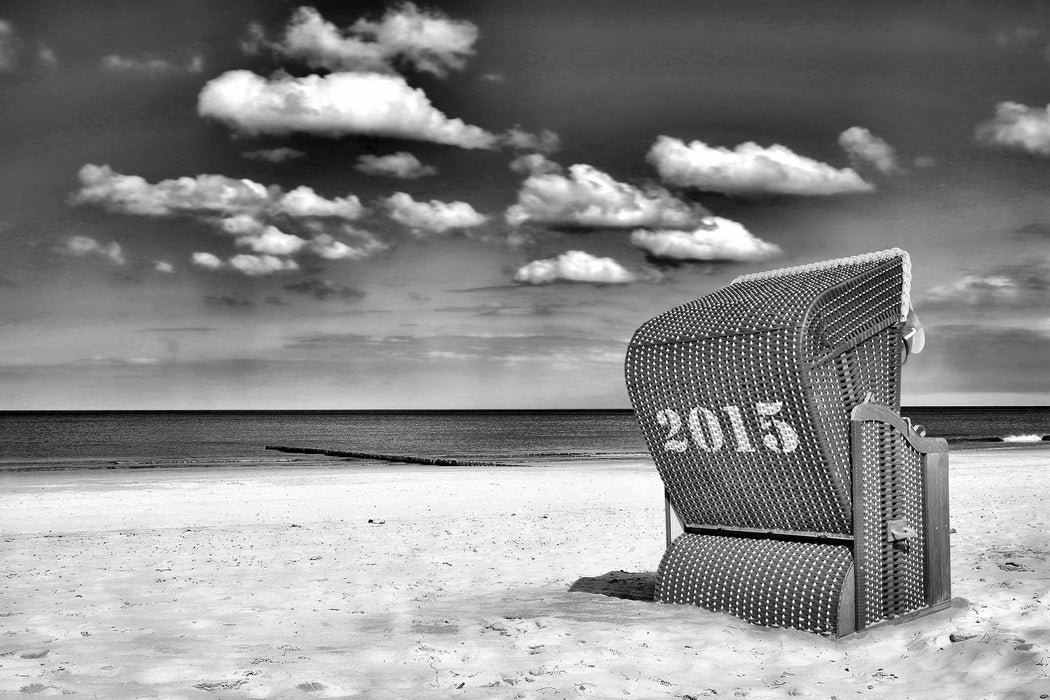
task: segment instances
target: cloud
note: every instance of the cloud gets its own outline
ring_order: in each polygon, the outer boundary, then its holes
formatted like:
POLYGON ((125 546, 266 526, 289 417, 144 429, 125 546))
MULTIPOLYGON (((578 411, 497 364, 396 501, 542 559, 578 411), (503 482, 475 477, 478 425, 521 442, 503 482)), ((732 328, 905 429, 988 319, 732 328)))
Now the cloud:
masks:
POLYGON ((265 45, 286 56, 302 60, 311 67, 339 71, 395 72, 395 64, 407 66, 443 78, 452 70, 462 70, 474 51, 473 47, 478 37, 478 28, 467 20, 452 20, 439 11, 422 11, 409 1, 398 6, 389 8, 379 20, 360 19, 344 30, 325 20, 317 10, 311 7, 300 7, 293 15, 279 41, 267 44, 260 27, 256 25, 250 28, 249 50, 265 45))
POLYGON ((408 227, 416 234, 435 233, 443 233, 453 229, 459 229, 477 226, 486 222, 488 218, 479 213, 468 203, 456 201, 447 203, 436 200, 428 202, 416 201, 409 194, 398 192, 383 201, 392 219, 408 227))
POLYGON ((140 58, 126 57, 115 54, 111 54, 100 59, 99 65, 102 70, 120 73, 135 73, 155 77, 170 75, 183 75, 198 74, 202 72, 204 67, 203 57, 199 55, 192 56, 183 65, 162 58, 140 58))
POLYGON ((1018 150, 1042 156, 1050 156, 1050 105, 1046 108, 1030 107, 1014 102, 1002 102, 997 105, 995 118, 977 127, 975 135, 979 143, 1018 150))
POLYGON ((324 76, 310 75, 298 78, 282 74, 268 80, 244 69, 225 73, 206 84, 199 95, 198 110, 200 116, 214 118, 242 133, 253 135, 264 133, 278 135, 300 132, 335 138, 347 134, 363 134, 428 141, 474 149, 491 149, 497 144, 497 137, 479 127, 468 125, 459 119, 451 119, 435 108, 422 90, 410 87, 401 76, 369 73, 332 73, 324 76))
POLYGON ((691 231, 677 230, 634 230, 631 235, 632 244, 643 249, 653 258, 681 261, 760 261, 780 256, 783 252, 778 246, 761 240, 752 234, 740 223, 719 217, 706 217, 699 227, 691 231))
POLYGON ((165 261, 155 261, 154 270, 161 273, 168 274, 173 273, 174 269, 173 265, 165 261))
POLYGON ((223 263, 221 259, 213 254, 205 252, 195 252, 192 256, 192 261, 194 265, 210 270, 217 270, 223 268, 223 263))
POLYGON ((285 290, 300 294, 310 295, 320 300, 337 299, 345 301, 356 301, 365 297, 365 293, 359 289, 348 287, 328 280, 312 279, 283 287, 285 290))
POLYGON ((244 152, 240 155, 248 160, 263 161, 273 163, 280 163, 306 156, 304 152, 294 149, 286 147, 279 147, 272 149, 266 149, 244 152))
POLYGON ((740 144, 733 150, 722 147, 712 147, 700 141, 694 141, 687 145, 681 140, 666 136, 659 136, 647 155, 649 162, 655 166, 663 180, 673 185, 729 194, 762 194, 827 195, 874 191, 874 186, 864 180, 851 168, 839 169, 795 153, 786 147, 776 144, 766 147, 750 142, 740 144))
POLYGON ((222 295, 207 295, 202 298, 206 304, 213 306, 219 306, 242 307, 253 306, 254 302, 250 300, 242 300, 234 297, 222 295))
POLYGON ((534 151, 545 154, 552 154, 560 149, 560 137, 554 132, 546 129, 537 134, 526 132, 514 126, 501 137, 502 144, 511 148, 518 150, 534 151))
POLYGON ((513 159, 509 164, 509 168, 513 171, 522 174, 532 175, 556 173, 562 174, 563 170, 562 166, 555 162, 550 160, 540 153, 530 153, 521 155, 513 159))
POLYGON ((933 288, 927 293, 925 301, 933 304, 985 308, 1001 308, 1005 307, 1024 308, 1045 308, 1050 300, 1050 260, 1044 259, 1019 264, 1003 265, 984 270, 965 274, 955 282, 933 288))
POLYGON ((401 151, 396 153, 382 156, 363 155, 358 158, 354 169, 365 174, 387 176, 402 179, 415 179, 436 174, 438 172, 436 168, 428 165, 423 165, 416 156, 407 152, 401 151))
POLYGON ((153 185, 140 177, 120 174, 105 165, 99 166, 87 164, 80 171, 81 189, 72 196, 72 203, 97 205, 116 213, 155 217, 185 216, 211 226, 213 230, 234 238, 234 244, 260 255, 238 255, 225 262, 209 252, 194 255, 194 264, 207 269, 232 269, 248 274, 261 274, 298 268, 294 261, 281 259, 278 266, 270 257, 309 254, 329 260, 362 258, 388 248, 371 233, 351 227, 348 223, 365 213, 360 201, 355 195, 326 198, 305 185, 286 192, 276 186, 267 186, 245 179, 238 180, 219 175, 201 175, 161 181, 153 185))
POLYGON ((625 284, 635 281, 635 276, 611 258, 600 258, 582 251, 568 251, 555 258, 537 260, 530 262, 518 269, 514 276, 514 281, 536 285, 547 284, 561 281, 600 284, 625 284))
POLYGON ((542 224, 577 226, 599 228, 656 227, 680 228, 696 225, 707 213, 701 206, 680 201, 663 188, 649 187, 644 190, 617 181, 607 174, 589 165, 577 164, 570 167, 567 175, 551 172, 538 172, 527 178, 519 192, 517 203, 506 210, 506 219, 512 226, 530 222, 542 224))
POLYGON ((22 42, 18 36, 13 25, 6 20, 0 19, 0 73, 7 72, 12 72, 18 68, 18 57, 21 50, 22 42))
POLYGON ((208 174, 161 181, 153 185, 140 176, 124 175, 114 171, 107 165, 86 164, 78 171, 81 187, 72 197, 72 203, 99 205, 112 212, 146 216, 164 217, 185 214, 203 214, 225 215, 250 214, 254 216, 284 214, 295 217, 311 216, 356 219, 362 214, 363 208, 358 198, 352 195, 327 199, 317 195, 310 187, 300 187, 287 193, 275 186, 268 187, 250 180, 208 174))
POLYGON ((192 257, 194 264, 205 269, 214 271, 226 269, 231 269, 250 276, 261 276, 279 272, 299 270, 299 266, 294 260, 281 258, 274 255, 266 254, 260 255, 242 254, 236 255, 224 261, 212 254, 204 252, 195 252, 192 257))
POLYGON ((899 174, 902 170, 898 163, 895 151, 886 141, 874 135, 864 127, 854 126, 842 132, 838 138, 839 144, 855 165, 862 164, 871 166, 885 175, 899 174))
POLYGON ((266 226, 260 233, 240 237, 235 240, 237 245, 250 248, 253 252, 276 256, 283 255, 292 255, 300 250, 307 244, 306 240, 297 236, 285 233, 273 226, 266 226))
POLYGON ((122 265, 126 262, 120 245, 114 241, 104 245, 93 238, 85 236, 73 236, 66 239, 63 245, 58 250, 63 253, 77 257, 93 256, 103 258, 116 265, 122 265))

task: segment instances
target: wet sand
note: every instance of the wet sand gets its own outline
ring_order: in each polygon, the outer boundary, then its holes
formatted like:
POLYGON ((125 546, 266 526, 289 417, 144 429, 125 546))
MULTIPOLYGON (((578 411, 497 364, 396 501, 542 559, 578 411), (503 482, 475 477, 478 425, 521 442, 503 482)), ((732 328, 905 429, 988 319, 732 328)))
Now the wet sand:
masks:
POLYGON ((650 597, 664 541, 661 483, 646 461, 576 462, 529 468, 370 466, 326 460, 281 466, 0 473, 0 692, 13 697, 71 695, 90 698, 591 697, 1037 698, 1050 692, 1050 505, 1046 488, 1050 451, 1005 449, 952 453, 951 471, 953 608, 940 614, 837 641, 795 631, 764 629, 702 609, 654 604, 650 597))

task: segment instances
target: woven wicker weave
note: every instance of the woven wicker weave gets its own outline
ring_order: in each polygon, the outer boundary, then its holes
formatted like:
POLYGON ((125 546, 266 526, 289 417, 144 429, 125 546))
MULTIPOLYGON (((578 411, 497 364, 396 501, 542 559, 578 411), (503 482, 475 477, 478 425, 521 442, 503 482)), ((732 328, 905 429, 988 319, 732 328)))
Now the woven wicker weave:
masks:
MULTIPOLYGON (((892 465, 876 460, 854 485, 856 464, 851 448, 851 410, 867 401, 899 410, 902 324, 910 308, 911 263, 906 252, 895 250, 741 277, 724 289, 659 315, 637 330, 626 356, 627 389, 672 507, 688 533, 671 546, 661 565, 658 590, 661 601, 693 603, 736 614, 756 622, 826 633, 841 632, 839 601, 856 542, 855 493, 863 493, 864 526, 879 530, 892 518, 922 523, 922 459, 908 456, 902 436, 872 424, 864 440, 875 453, 884 442, 894 445, 882 451, 892 465), (774 572, 746 560, 761 551, 761 557, 783 564, 774 572), (813 591, 770 594, 794 579, 803 589, 812 584, 813 591), (805 614, 776 596, 804 597, 805 614), (755 597, 780 602, 757 606, 748 601, 755 597), (761 550, 753 550, 750 537, 763 537, 761 550), (895 463, 901 453, 911 466, 895 463), (801 578, 790 572, 810 572, 801 578)), ((857 620, 861 627, 925 605, 923 589, 924 542, 909 542, 911 554, 872 535, 859 556, 867 563, 856 579, 867 587, 859 595, 871 609, 857 620)))

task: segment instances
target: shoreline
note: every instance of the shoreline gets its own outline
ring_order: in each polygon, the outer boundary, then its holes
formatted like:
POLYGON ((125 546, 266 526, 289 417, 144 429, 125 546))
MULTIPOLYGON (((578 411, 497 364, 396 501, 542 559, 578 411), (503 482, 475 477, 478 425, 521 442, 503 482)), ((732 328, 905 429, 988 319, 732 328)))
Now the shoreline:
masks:
MULTIPOLYGON (((298 448, 264 446, 259 449, 305 455, 293 457, 272 457, 254 456, 238 458, 222 457, 218 458, 186 457, 137 459, 100 457, 84 458, 0 458, 0 475, 50 471, 124 471, 133 470, 219 468, 246 469, 280 466, 290 468, 328 467, 332 469, 376 467, 395 469, 414 464, 429 466, 456 466, 475 469, 498 468, 535 468, 561 464, 575 464, 591 461, 613 464, 625 462, 646 462, 652 467, 652 459, 647 452, 626 453, 622 452, 600 453, 596 452, 524 453, 513 455, 385 455, 308 447, 298 448)), ((1050 441, 1042 442, 1020 442, 972 443, 962 447, 950 446, 950 454, 1005 452, 1050 451, 1050 441)))

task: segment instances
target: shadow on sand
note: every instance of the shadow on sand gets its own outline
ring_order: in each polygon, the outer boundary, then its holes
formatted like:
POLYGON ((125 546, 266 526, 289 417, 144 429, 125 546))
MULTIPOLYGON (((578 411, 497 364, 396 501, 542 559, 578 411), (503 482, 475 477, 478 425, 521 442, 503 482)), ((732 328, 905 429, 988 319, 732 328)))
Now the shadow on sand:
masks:
POLYGON ((581 592, 598 594, 630 600, 655 601, 656 572, 638 572, 612 571, 600 576, 592 577, 582 577, 575 581, 570 588, 569 592, 581 592))

